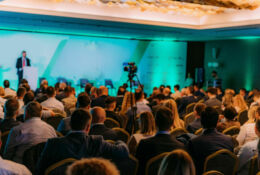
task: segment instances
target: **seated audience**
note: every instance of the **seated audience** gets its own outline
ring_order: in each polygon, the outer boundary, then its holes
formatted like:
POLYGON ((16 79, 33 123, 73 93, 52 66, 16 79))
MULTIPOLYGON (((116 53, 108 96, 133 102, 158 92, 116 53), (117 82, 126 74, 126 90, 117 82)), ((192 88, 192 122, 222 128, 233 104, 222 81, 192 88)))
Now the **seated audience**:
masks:
POLYGON ((181 92, 178 90, 180 90, 180 86, 179 85, 175 85, 174 88, 175 93, 171 94, 171 97, 174 99, 181 98, 181 92))
POLYGON ((86 92, 88 96, 89 95, 90 97, 90 93, 92 86, 92 84, 88 83, 85 85, 85 94, 86 92))
POLYGON ((222 88, 220 87, 216 87, 217 89, 217 99, 221 101, 222 101, 223 95, 222 88))
POLYGON ((42 107, 41 106, 38 102, 31 102, 26 106, 25 111, 25 122, 15 127, 10 131, 4 152, 4 158, 15 161, 15 162, 22 163, 23 161, 23 155, 25 151, 31 147, 40 143, 48 141, 47 140, 47 139, 56 137, 56 133, 53 127, 41 120, 42 107))
POLYGON ((9 80, 4 80, 4 86, 5 96, 10 96, 15 97, 16 96, 16 92, 12 89, 10 88, 10 84, 9 80))
POLYGON ((192 87, 194 87, 194 96, 198 98, 199 99, 203 98, 205 95, 202 91, 198 84, 196 84, 192 87))
POLYGON ((207 94, 209 98, 209 99, 204 102, 207 106, 212 107, 216 106, 220 108, 221 108, 222 103, 216 98, 217 94, 217 89, 212 87, 210 87, 209 89, 208 87, 207 94))
POLYGON ((233 97, 235 94, 234 90, 232 89, 226 89, 225 91, 225 95, 224 95, 222 100, 223 108, 223 109, 227 107, 233 106, 233 97))
POLYGON ((109 128, 107 128, 104 124, 105 119, 106 121, 106 113, 104 109, 100 107, 95 107, 91 109, 92 119, 91 129, 90 130, 89 135, 101 135, 106 140, 117 140, 117 135, 115 131, 109 128))
POLYGON ((247 110, 248 108, 248 107, 245 101, 243 96, 239 94, 237 95, 233 98, 233 105, 237 112, 239 113, 240 111, 247 110))
POLYGON ((124 143, 119 141, 114 144, 109 143, 104 141, 102 136, 93 136, 88 135, 91 125, 91 118, 92 120, 91 114, 87 111, 83 109, 78 109, 74 111, 71 117, 70 125, 72 130, 69 134, 61 138, 49 139, 45 146, 45 147, 39 159, 38 164, 36 170, 38 175, 43 175, 47 168, 53 164, 67 158, 72 158, 79 159, 91 157, 102 157, 114 160, 118 158, 128 158, 128 151, 127 147, 124 143))
MULTIPOLYGON (((87 110, 91 109, 90 108, 90 106, 91 100, 87 94, 83 92, 78 95, 76 107, 79 108, 87 110)), ((71 129, 70 125, 71 117, 67 117, 63 119, 62 119, 57 129, 57 131, 61 132, 64 135, 66 135, 71 129)))
POLYGON ((257 150, 257 146, 259 141, 260 135, 260 119, 257 119, 256 121, 255 128, 255 132, 258 137, 255 140, 248 142, 241 147, 239 151, 237 157, 238 155, 239 162, 238 175, 247 175, 249 171, 249 167, 245 165, 250 161, 250 160, 252 157, 258 153, 257 150))
POLYGON ((167 152, 172 151, 175 149, 183 149, 184 145, 178 141, 176 139, 173 135, 172 137, 169 132, 173 124, 174 120, 172 112, 169 108, 162 106, 157 112, 155 118, 156 127, 158 128, 158 131, 156 135, 150 138, 145 139, 141 140, 137 148, 136 153, 136 157, 139 161, 139 167, 138 174, 141 175, 145 174, 145 168, 147 163, 149 159, 164 152, 167 152))
POLYGON ((61 111, 64 111, 64 107, 62 103, 55 98, 55 89, 53 87, 49 86, 46 91, 48 98, 48 99, 41 103, 42 107, 50 109, 57 109, 61 111))
POLYGON ((217 130, 220 132, 222 132, 226 129, 231 128, 229 127, 235 126, 240 127, 240 123, 238 121, 237 122, 235 118, 237 115, 237 113, 234 107, 230 106, 232 107, 227 107, 223 112, 224 117, 224 121, 223 122, 219 122, 217 126, 217 130))
POLYGON ((194 164, 192 159, 188 153, 182 150, 176 150, 172 152, 170 152, 162 161, 159 170, 158 175, 195 175, 196 173, 194 164))
POLYGON ((90 91, 90 95, 91 99, 96 99, 98 96, 98 88, 97 88, 93 86, 90 91))
POLYGON ((253 106, 260 106, 260 92, 259 91, 255 91, 257 92, 254 92, 253 97, 253 101, 250 106, 250 108, 253 106))
POLYGON ((73 88, 69 86, 68 85, 65 89, 66 98, 64 98, 63 97, 62 102, 64 106, 65 111, 67 114, 67 116, 70 116, 71 114, 71 110, 76 107, 77 98, 75 96, 73 90, 73 88))
POLYGON ((55 93, 56 91, 55 95, 57 96, 55 96, 57 100, 62 101, 62 99, 66 98, 66 96, 65 91, 64 93, 66 86, 67 88, 67 84, 64 82, 60 82, 62 83, 57 83, 57 87, 55 87, 55 93))
POLYGON ((239 93, 239 95, 241 95, 245 101, 247 98, 247 92, 245 88, 240 88, 239 93))
POLYGON ((186 128, 188 132, 193 133, 195 133, 198 129, 202 128, 201 121, 201 113, 205 110, 206 106, 205 104, 201 103, 197 103, 194 108, 194 110, 193 114, 195 118, 196 119, 192 122, 188 124, 186 128))
POLYGON ((191 139, 188 145, 189 152, 192 157, 196 167, 196 174, 202 174, 203 170, 204 162, 207 156, 221 149, 226 149, 232 152, 234 148, 234 144, 232 140, 232 137, 228 136, 225 135, 217 131, 216 128, 218 120, 218 114, 217 110, 212 107, 206 107, 204 111, 201 114, 201 123, 204 129, 203 134, 195 138, 191 139))
POLYGON ((5 116, 4 120, 0 123, 0 129, 2 133, 8 131, 9 131, 14 127, 22 123, 18 121, 16 121, 17 114, 18 116, 19 105, 18 101, 14 98, 12 98, 6 101, 4 109, 5 116))
POLYGON ((180 119, 178 111, 176 102, 175 101, 170 99, 170 100, 165 101, 163 104, 163 105, 167 107, 172 111, 173 117, 173 122, 174 120, 172 127, 172 129, 179 128, 184 128, 184 121, 180 119))
POLYGON ((241 146, 248 142, 249 141, 255 140, 257 137, 257 135, 255 133, 255 124, 256 116, 256 112, 258 108, 258 106, 253 106, 249 109, 248 114, 248 121, 244 124, 241 126, 240 131, 236 139, 237 139, 238 143, 239 141, 239 146, 241 146))
POLYGON ((106 105, 105 112, 106 110, 106 116, 107 118, 111 118, 117 121, 120 125, 122 127, 125 122, 123 118, 116 113, 115 111, 117 104, 117 99, 114 97, 107 97, 105 101, 106 105))
MULTIPOLYGON (((3 159, 0 155, 0 174, 3 175, 32 175, 32 174, 24 165, 16 163, 12 161, 3 159)), ((2 145, 1 139, 0 142, 0 149, 2 145)), ((0 140, 1 138, 1 131, 0 133, 0 140)))
POLYGON ((135 103, 135 97, 133 93, 131 92, 126 92, 124 96, 120 112, 118 113, 121 115, 125 115, 128 110, 133 104, 134 107, 135 103))
POLYGON ((39 96, 46 93, 46 92, 48 85, 48 81, 45 79, 44 79, 41 81, 40 88, 37 88, 35 92, 35 96, 39 96))
POLYGON ((162 106, 165 101, 165 96, 162 94, 160 93, 156 95, 153 97, 151 104, 150 102, 150 106, 152 107, 152 111, 155 116, 157 110, 162 106))
POLYGON ((104 86, 100 86, 99 89, 100 93, 98 97, 92 100, 91 107, 99 106, 100 107, 105 108, 105 101, 108 96, 108 88, 104 86))
POLYGON ((167 87, 165 89, 164 87, 163 93, 166 99, 170 99, 171 97, 171 89, 167 87))
POLYGON ((77 161, 68 167, 66 174, 67 175, 120 175, 120 172, 119 172, 114 164, 108 160, 99 158, 92 158, 88 159, 84 159, 77 161))
POLYGON ((19 115, 22 114, 23 114, 23 112, 22 108, 24 105, 23 99, 26 93, 26 89, 22 87, 19 87, 17 91, 17 98, 19 105, 19 115))
POLYGON ((185 115, 186 111, 186 107, 190 104, 196 102, 197 100, 194 95, 193 96, 194 91, 193 87, 189 86, 191 87, 187 87, 185 91, 186 96, 181 98, 180 103, 179 107, 178 105, 178 110, 181 117, 185 115))
POLYGON ((129 150, 131 154, 135 155, 137 145, 139 144, 142 139, 148 138, 154 136, 154 135, 156 132, 155 122, 153 114, 150 112, 144 112, 140 114, 139 113, 138 119, 140 131, 135 134, 132 135, 130 139, 128 144, 129 150))

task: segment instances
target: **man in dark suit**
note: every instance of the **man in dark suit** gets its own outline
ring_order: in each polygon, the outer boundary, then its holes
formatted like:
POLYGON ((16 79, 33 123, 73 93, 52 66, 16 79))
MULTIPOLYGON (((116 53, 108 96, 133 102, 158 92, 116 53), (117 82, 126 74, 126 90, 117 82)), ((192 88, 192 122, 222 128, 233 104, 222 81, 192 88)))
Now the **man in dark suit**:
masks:
POLYGON ((217 98, 217 89, 212 87, 210 87, 209 89, 208 87, 207 94, 209 98, 208 100, 204 102, 207 106, 213 107, 216 106, 220 108, 221 108, 222 103, 217 98))
POLYGON ((100 107, 105 108, 105 101, 108 96, 108 91, 107 87, 103 86, 100 86, 99 89, 100 92, 99 97, 98 96, 95 100, 94 98, 91 104, 91 107, 99 106, 100 107))
POLYGON ((201 121, 201 113, 205 110, 206 106, 206 105, 202 103, 199 103, 195 105, 193 115, 195 116, 195 120, 193 122, 189 123, 186 129, 191 133, 195 133, 198 129, 202 128, 201 121))
POLYGON ((188 147, 190 154, 192 157, 194 161, 196 168, 197 173, 195 174, 201 175, 203 172, 203 168, 205 160, 209 155, 221 149, 226 149, 232 152, 233 152, 234 144, 232 140, 232 137, 224 135, 216 130, 218 119, 219 114, 218 114, 217 110, 212 107, 208 107, 202 112, 201 117, 201 123, 204 129, 204 130, 203 134, 193 139, 188 143, 188 147))
POLYGON ((88 135, 90 129, 91 123, 91 114, 87 111, 83 109, 78 109, 73 112, 70 123, 72 130, 69 134, 62 138, 50 139, 47 142, 39 160, 36 170, 36 174, 43 175, 47 168, 53 164, 58 162, 67 158, 73 158, 78 159, 92 157, 101 157, 113 160, 116 159, 128 158, 128 151, 127 147, 124 143, 119 141, 114 144, 111 144, 103 140, 102 136, 92 136, 88 135))
POLYGON ((106 117, 111 118, 117 121, 120 125, 120 127, 121 127, 125 126, 127 119, 126 117, 122 116, 121 116, 115 112, 115 111, 117 104, 117 99, 114 97, 107 97, 105 101, 106 105, 105 112, 106 110, 106 117))
POLYGON ((100 107, 95 107, 91 110, 92 118, 92 125, 90 130, 89 135, 101 135, 106 140, 117 140, 117 135, 115 131, 109 128, 107 128, 104 124, 105 119, 106 121, 106 113, 104 109, 100 107))
POLYGON ((16 64, 17 72, 19 83, 20 85, 20 83, 23 78, 23 71, 24 67, 29 66, 31 66, 30 59, 26 57, 26 51, 22 51, 22 57, 19 57, 17 60, 16 64))
POLYGON ((186 107, 190 104, 196 102, 197 100, 193 94, 194 93, 194 89, 191 85, 189 88, 188 86, 186 90, 186 94, 187 96, 182 98, 180 101, 180 106, 179 104, 178 110, 180 114, 181 118, 182 117, 185 115, 186 111, 186 107))
POLYGON ((140 175, 144 175, 145 173, 146 163, 147 165, 148 160, 155 156, 165 152, 169 152, 174 150, 175 149, 184 149, 184 145, 180 142, 175 139, 175 137, 170 135, 169 131, 173 123, 173 115, 171 111, 171 110, 166 107, 162 106, 157 111, 155 119, 156 125, 158 129, 158 131, 156 135, 150 138, 141 140, 139 145, 138 145, 136 153, 136 157, 139 161, 139 167, 138 174, 140 175))

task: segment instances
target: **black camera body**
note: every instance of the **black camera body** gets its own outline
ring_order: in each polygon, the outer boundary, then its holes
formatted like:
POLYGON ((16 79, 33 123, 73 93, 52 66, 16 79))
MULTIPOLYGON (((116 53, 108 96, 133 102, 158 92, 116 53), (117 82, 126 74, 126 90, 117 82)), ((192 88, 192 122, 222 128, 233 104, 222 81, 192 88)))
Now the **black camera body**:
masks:
POLYGON ((124 67, 124 71, 127 72, 129 72, 129 76, 130 75, 134 76, 135 73, 137 73, 137 67, 134 62, 130 62, 126 64, 128 65, 124 67))

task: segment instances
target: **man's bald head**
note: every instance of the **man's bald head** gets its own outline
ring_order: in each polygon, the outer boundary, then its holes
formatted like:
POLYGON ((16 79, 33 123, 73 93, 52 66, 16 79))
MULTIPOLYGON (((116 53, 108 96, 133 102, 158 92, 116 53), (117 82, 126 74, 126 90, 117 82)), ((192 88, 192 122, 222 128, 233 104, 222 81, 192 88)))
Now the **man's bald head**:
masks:
POLYGON ((106 95, 107 97, 108 93, 108 88, 104 86, 101 86, 99 87, 100 95, 106 95))
POLYGON ((92 117, 92 124, 101 123, 103 124, 106 119, 106 113, 104 109, 100 107, 94 107, 94 109, 93 107, 91 111, 92 117))

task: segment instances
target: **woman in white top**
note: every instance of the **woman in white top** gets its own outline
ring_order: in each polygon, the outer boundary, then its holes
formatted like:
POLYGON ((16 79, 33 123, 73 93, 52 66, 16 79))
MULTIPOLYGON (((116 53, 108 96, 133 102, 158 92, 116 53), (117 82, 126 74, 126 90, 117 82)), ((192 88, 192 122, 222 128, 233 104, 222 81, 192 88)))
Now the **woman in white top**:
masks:
POLYGON ((237 139, 238 143, 239 141, 239 146, 241 146, 243 145, 249 141, 255 140, 257 137, 257 135, 255 133, 255 125, 256 113, 258 106, 254 106, 250 108, 248 112, 248 120, 245 124, 241 126, 239 134, 236 139, 237 139))
POLYGON ((138 119, 140 127, 140 131, 132 136, 129 141, 128 145, 130 153, 134 155, 135 155, 136 148, 138 144, 139 144, 142 139, 148 138, 154 136, 154 135, 156 132, 155 122, 153 114, 150 112, 143 112, 137 116, 138 119))
POLYGON ((233 105, 234 107, 238 113, 241 111, 249 109, 248 108, 248 107, 242 95, 239 94, 235 96, 233 102, 234 100, 233 105))

